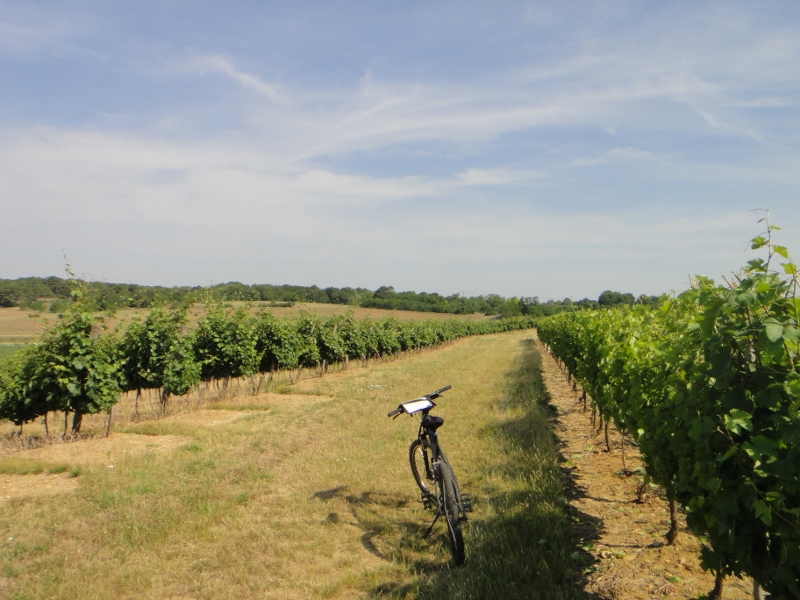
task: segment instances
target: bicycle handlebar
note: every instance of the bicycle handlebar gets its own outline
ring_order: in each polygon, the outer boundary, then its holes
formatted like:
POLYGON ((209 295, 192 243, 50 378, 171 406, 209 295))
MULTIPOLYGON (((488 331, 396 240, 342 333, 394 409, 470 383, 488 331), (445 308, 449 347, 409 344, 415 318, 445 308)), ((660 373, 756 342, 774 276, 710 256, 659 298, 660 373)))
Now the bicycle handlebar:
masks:
POLYGON ((434 399, 438 397, 444 392, 450 390, 452 387, 452 385, 448 385, 444 387, 426 396, 426 397, 430 399, 434 399))
MULTIPOLYGON (((453 385, 448 385, 442 388, 415 400, 422 400, 427 399, 431 401, 441 396, 442 393, 451 389, 453 385)), ((395 417, 395 418, 404 412, 407 412, 402 402, 396 409, 388 413, 386 417, 395 417)))

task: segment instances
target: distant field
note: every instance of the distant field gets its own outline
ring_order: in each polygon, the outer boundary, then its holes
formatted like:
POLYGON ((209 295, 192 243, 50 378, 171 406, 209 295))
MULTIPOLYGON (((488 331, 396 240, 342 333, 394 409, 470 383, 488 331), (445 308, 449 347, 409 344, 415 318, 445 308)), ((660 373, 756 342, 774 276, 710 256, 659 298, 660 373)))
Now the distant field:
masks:
MULTIPOLYGON (((437 320, 456 319, 472 321, 479 321, 493 318, 482 314, 458 315, 447 313, 441 313, 363 308, 354 308, 356 319, 361 319, 369 316, 376 319, 390 316, 402 320, 437 320)), ((250 303, 252 313, 264 309, 279 317, 286 317, 298 315, 302 311, 309 311, 324 317, 345 313, 353 309, 349 306, 332 304, 298 303, 291 307, 266 307, 267 303, 250 303)), ((232 306, 248 304, 243 302, 231 302, 232 306)), ((202 310, 202 305, 196 305, 196 310, 202 310)))
POLYGON ((39 337, 47 324, 53 322, 57 319, 57 315, 46 313, 39 314, 28 311, 24 311, 17 308, 0 308, 0 344, 6 344, 27 343, 39 337))
MULTIPOLYGON (((46 327, 57 321, 57 315, 45 312, 40 313, 16 308, 0 308, 0 348, 4 348, 8 344, 24 344, 38 339, 46 327)), ((249 305, 252 314, 264 309, 279 317, 288 317, 298 315, 302 310, 312 312, 324 317, 345 313, 352 308, 348 306, 327 304, 297 303, 291 307, 268 307, 266 303, 253 302, 255 303, 232 302, 225 304, 233 307, 249 305)), ((453 318, 463 320, 478 321, 492 318, 481 314, 467 315, 457 315, 437 313, 359 308, 355 308, 355 317, 361 319, 369 316, 376 319, 389 316, 402 320, 440 320, 453 318)), ((123 322, 138 314, 147 314, 150 309, 124 309, 117 312, 108 322, 109 327, 115 327, 119 322, 123 322)), ((204 313, 204 305, 196 304, 191 310, 193 318, 197 318, 204 313)), ((0 357, 8 353, 8 351, 0 350, 0 357)))

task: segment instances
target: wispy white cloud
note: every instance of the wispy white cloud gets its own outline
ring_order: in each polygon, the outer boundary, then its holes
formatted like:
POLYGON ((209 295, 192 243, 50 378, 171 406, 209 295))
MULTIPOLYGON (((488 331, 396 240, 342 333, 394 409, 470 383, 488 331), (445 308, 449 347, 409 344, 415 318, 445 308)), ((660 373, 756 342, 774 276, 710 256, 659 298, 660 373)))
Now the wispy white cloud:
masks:
POLYGON ((436 143, 467 150, 504 135, 553 127, 582 127, 615 132, 621 127, 650 133, 662 131, 747 138, 760 143, 771 143, 779 132, 744 107, 753 103, 763 108, 785 106, 792 101, 770 93, 770 87, 784 78, 800 78, 800 42, 779 31, 776 40, 765 42, 762 35, 750 33, 743 23, 729 23, 706 10, 697 25, 670 26, 657 16, 637 34, 615 35, 597 31, 574 50, 543 61, 535 60, 480 74, 470 80, 438 81, 422 77, 401 79, 368 68, 359 79, 339 81, 338 87, 313 88, 284 76, 280 85, 241 67, 237 58, 211 53, 176 60, 186 72, 198 75, 219 74, 237 83, 243 91, 255 92, 269 100, 269 105, 245 104, 234 109, 249 129, 239 132, 256 144, 268 144, 288 160, 301 161, 412 144, 436 143), (761 99, 752 100, 754 81, 761 99))
POLYGON ((230 60, 218 55, 204 55, 192 57, 185 64, 187 70, 204 75, 210 73, 219 74, 229 78, 249 90, 253 91, 278 104, 285 104, 289 102, 289 98, 281 91, 277 85, 265 82, 258 76, 236 68, 230 60))
MULTIPOLYGON (((482 81, 473 85, 442 86, 418 83, 380 85, 373 77, 368 94, 360 87, 323 100, 325 109, 319 110, 319 98, 312 94, 296 93, 298 110, 287 115, 278 128, 304 146, 296 151, 298 158, 371 150, 416 142, 444 142, 452 144, 483 142, 508 133, 555 127, 595 127, 600 130, 621 126, 653 130, 669 130, 749 138, 763 144, 773 135, 773 131, 761 131, 763 125, 739 109, 743 104, 735 91, 699 79, 691 82, 681 76, 650 81, 633 77, 611 78, 594 86, 575 81, 538 87, 510 74, 500 80, 482 81)), ((274 112, 270 112, 260 123, 268 129, 276 128, 274 112)), ((761 102, 761 107, 778 107, 777 103, 761 102)), ((627 71, 624 64, 619 66, 619 73, 627 71)))

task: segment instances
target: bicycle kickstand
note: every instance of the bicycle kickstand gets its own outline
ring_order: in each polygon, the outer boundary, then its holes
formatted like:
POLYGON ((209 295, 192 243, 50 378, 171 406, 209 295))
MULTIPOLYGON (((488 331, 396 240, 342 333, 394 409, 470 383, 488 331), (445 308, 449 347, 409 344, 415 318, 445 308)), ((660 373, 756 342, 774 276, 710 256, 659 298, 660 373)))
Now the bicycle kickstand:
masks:
POLYGON ((434 527, 440 516, 441 515, 437 514, 432 523, 426 532, 423 536, 423 538, 427 538, 431 533, 434 527))

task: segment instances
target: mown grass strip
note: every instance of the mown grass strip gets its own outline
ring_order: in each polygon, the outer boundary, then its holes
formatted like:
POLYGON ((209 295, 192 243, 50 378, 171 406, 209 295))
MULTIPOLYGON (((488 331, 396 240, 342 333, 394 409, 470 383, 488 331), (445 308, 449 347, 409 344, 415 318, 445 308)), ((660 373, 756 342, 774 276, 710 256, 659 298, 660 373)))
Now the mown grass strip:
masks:
POLYGON ((489 493, 483 500, 488 509, 482 518, 474 520, 468 530, 469 560, 462 568, 440 572, 419 589, 418 598, 500 599, 569 599, 582 597, 577 584, 581 574, 579 566, 574 559, 575 543, 571 534, 557 459, 556 440, 549 423, 547 394, 541 376, 541 359, 531 340, 523 340, 521 352, 507 376, 502 394, 495 404, 499 418, 486 426, 484 440, 491 458, 488 462, 486 478, 482 487, 489 493))

